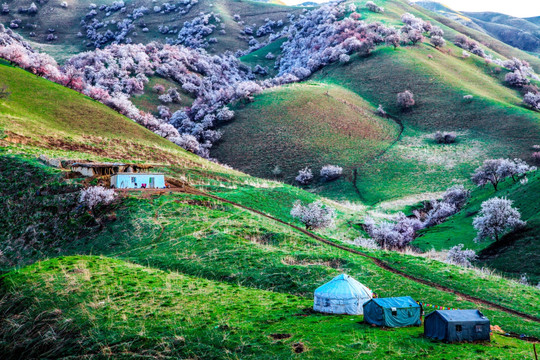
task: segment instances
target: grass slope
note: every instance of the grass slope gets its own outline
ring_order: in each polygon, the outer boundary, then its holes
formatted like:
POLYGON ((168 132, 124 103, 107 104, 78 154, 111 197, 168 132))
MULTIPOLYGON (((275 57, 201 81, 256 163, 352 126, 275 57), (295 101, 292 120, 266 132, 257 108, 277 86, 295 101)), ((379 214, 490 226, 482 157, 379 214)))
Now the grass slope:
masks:
POLYGON ((424 251, 433 248, 438 250, 447 249, 460 243, 464 244, 466 248, 482 251, 481 262, 489 266, 512 274, 517 277, 524 273, 528 274, 533 285, 540 281, 540 237, 537 230, 540 225, 540 174, 536 173, 529 178, 528 184, 513 183, 511 179, 505 181, 497 193, 491 186, 475 189, 472 193, 472 199, 462 211, 443 223, 427 230, 413 243, 424 251), (523 229, 505 236, 498 244, 488 241, 477 243, 472 240, 476 237, 476 232, 472 225, 473 218, 478 213, 482 202, 495 196, 508 198, 514 201, 514 206, 520 210, 523 220, 527 221, 527 226, 523 229))
POLYGON ((68 153, 73 157, 121 159, 127 160, 198 165, 206 163, 196 156, 183 150, 169 141, 153 133, 102 104, 83 95, 17 68, 0 63, 0 83, 6 86, 11 94, 8 99, 0 101, 0 128, 4 136, 0 141, 0 145, 16 149, 22 146, 28 152, 40 153, 45 152, 53 156, 68 153))
POLYGON ((7 359, 34 356, 42 357, 83 356, 91 358, 134 358, 139 357, 229 359, 286 359, 295 358, 318 359, 322 358, 347 359, 353 356, 357 357, 405 359, 420 358, 439 359, 449 357, 476 359, 505 359, 530 355, 530 344, 494 335, 491 344, 466 344, 460 345, 435 343, 421 337, 421 328, 412 327, 389 332, 360 323, 362 317, 346 316, 328 316, 302 311, 310 308, 312 301, 295 296, 245 288, 142 267, 116 260, 96 257, 69 257, 50 260, 10 274, 4 278, 2 289, 4 295, 0 310, 11 323, 0 330, 3 339, 13 341, 6 347, 6 342, 0 342, 7 359), (47 331, 48 336, 41 336, 30 342, 30 334, 47 331), (271 334, 285 334, 279 341, 271 334), (17 306, 8 306, 7 301, 17 301, 17 306), (20 319, 35 319, 31 324, 20 319))
POLYGON ((369 57, 356 59, 346 66, 334 65, 324 69, 314 76, 316 80, 330 84, 339 84, 357 93, 372 103, 378 103, 401 120, 405 128, 401 141, 377 161, 366 165, 360 172, 358 186, 368 202, 373 203, 392 198, 424 192, 439 191, 461 179, 468 178, 469 173, 484 159, 491 157, 520 157, 530 161, 531 147, 540 141, 540 114, 522 108, 515 92, 501 85, 497 77, 491 74, 492 68, 481 63, 476 59, 464 59, 439 52, 427 44, 418 47, 393 50, 389 48, 378 49, 369 57), (410 89, 415 94, 416 104, 409 112, 401 112, 396 105, 396 93, 410 89), (438 145, 430 138, 437 130, 458 132, 458 142, 452 145, 438 145), (475 95, 471 103, 464 102, 463 96, 467 94, 475 95), (386 81, 391 68, 392 81, 386 81))
POLYGON ((256 176, 273 177, 272 171, 276 165, 283 171, 282 176, 285 181, 291 182, 302 167, 311 167, 317 180, 320 168, 328 163, 344 167, 344 174, 349 180, 341 180, 336 184, 322 186, 336 198, 346 199, 355 195, 350 183, 353 170, 361 164, 373 158, 386 149, 397 139, 400 127, 391 120, 378 117, 373 113, 374 109, 359 96, 339 86, 308 82, 268 90, 255 98, 254 103, 239 104, 234 108, 237 112, 236 120, 223 127, 224 137, 220 144, 213 150, 212 155, 236 168, 256 176), (244 146, 238 146, 242 141, 244 146))
MULTIPOLYGON (((269 18, 276 21, 281 20, 288 24, 287 13, 299 14, 302 8, 242 0, 201 0, 194 4, 188 14, 181 14, 177 12, 157 13, 153 11, 154 6, 160 6, 168 1, 133 0, 126 3, 126 12, 111 12, 110 16, 105 16, 105 12, 98 9, 96 19, 103 22, 110 21, 104 26, 114 32, 118 31, 115 24, 121 21, 136 8, 145 7, 149 9, 143 17, 134 21, 135 29, 128 34, 134 43, 148 43, 152 41, 166 42, 166 38, 176 38, 176 33, 166 34, 160 33, 158 27, 162 25, 181 28, 186 21, 191 21, 202 12, 207 13, 213 12, 221 17, 226 34, 219 33, 221 24, 216 24, 217 28, 210 37, 214 37, 219 41, 209 46, 208 51, 212 53, 222 53, 228 50, 232 51, 249 48, 247 41, 239 38, 239 33, 244 28, 233 20, 233 14, 239 14, 242 18, 246 25, 258 27, 266 23, 265 19, 269 18), (140 24, 142 20, 150 31, 144 33, 140 24)), ((67 0, 68 8, 62 8, 59 2, 36 3, 38 8, 37 14, 33 15, 16 12, 19 7, 26 8, 31 4, 21 0, 14 0, 9 3, 10 14, 0 14, 0 22, 8 27, 11 21, 18 18, 22 20, 17 32, 31 40, 33 46, 54 56, 57 60, 61 61, 74 54, 88 49, 85 44, 86 38, 77 36, 78 31, 87 34, 80 24, 90 10, 89 6, 93 3, 97 5, 111 5, 114 0, 101 0, 95 1, 85 0, 73 2, 67 0), (45 39, 49 33, 49 29, 53 29, 58 39, 50 42, 45 39), (35 32, 35 37, 29 37, 30 32, 35 32)), ((258 38, 259 42, 267 39, 268 35, 258 38)))

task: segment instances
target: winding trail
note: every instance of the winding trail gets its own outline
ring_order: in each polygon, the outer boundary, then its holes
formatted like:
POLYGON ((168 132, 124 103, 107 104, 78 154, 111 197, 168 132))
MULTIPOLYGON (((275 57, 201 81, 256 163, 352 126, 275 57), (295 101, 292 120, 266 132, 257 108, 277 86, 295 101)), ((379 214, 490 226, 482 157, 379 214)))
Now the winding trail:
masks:
MULTIPOLYGON (((208 197, 220 202, 229 204, 272 220, 300 232, 317 241, 341 250, 370 259, 377 266, 385 270, 393 273, 418 283, 434 288, 438 290, 457 295, 473 303, 485 305, 497 310, 520 317, 527 320, 540 323, 540 318, 533 315, 521 312, 493 302, 470 295, 433 282, 406 273, 392 267, 385 262, 375 257, 360 251, 331 241, 302 228, 257 210, 218 196, 201 191, 185 184, 182 185, 180 192, 208 197)), ((530 337, 530 341, 538 342, 540 339, 530 337)))

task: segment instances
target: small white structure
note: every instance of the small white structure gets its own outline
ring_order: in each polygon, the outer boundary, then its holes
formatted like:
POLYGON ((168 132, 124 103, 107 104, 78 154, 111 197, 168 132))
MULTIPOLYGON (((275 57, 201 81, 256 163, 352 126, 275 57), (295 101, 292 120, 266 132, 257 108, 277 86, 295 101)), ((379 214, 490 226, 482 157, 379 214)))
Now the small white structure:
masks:
POLYGON ((345 274, 341 274, 332 279, 332 280, 316 289, 314 295, 314 310, 325 313, 359 315, 363 315, 363 304, 372 299, 373 295, 371 290, 350 276, 345 274))
POLYGON ((163 174, 153 173, 118 173, 118 174, 111 176, 111 187, 119 189, 133 189, 145 187, 150 189, 161 188, 165 188, 165 180, 163 174))

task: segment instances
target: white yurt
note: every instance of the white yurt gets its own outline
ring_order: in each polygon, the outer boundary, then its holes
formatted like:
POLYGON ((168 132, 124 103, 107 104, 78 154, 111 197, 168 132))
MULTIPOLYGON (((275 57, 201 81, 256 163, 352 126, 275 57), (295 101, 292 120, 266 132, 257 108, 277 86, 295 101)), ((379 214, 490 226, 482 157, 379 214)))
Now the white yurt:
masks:
POLYGON ((363 304, 374 297, 371 290, 350 276, 345 274, 341 274, 332 279, 332 280, 316 289, 314 293, 314 310, 325 313, 342 314, 359 315, 363 315, 363 304))

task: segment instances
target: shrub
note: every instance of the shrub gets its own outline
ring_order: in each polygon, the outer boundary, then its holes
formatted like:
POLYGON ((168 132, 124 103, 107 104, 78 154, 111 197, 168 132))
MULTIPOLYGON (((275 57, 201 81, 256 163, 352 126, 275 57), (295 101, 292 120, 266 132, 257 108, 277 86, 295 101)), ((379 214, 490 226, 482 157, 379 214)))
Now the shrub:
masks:
POLYGON ((466 250, 463 250, 464 244, 460 244, 449 249, 447 256, 447 262, 453 264, 465 267, 471 267, 471 261, 475 260, 477 256, 475 251, 470 249, 466 250))
POLYGON ((445 43, 446 43, 444 39, 440 36, 432 36, 430 40, 431 44, 432 44, 437 48, 444 47, 445 43))
POLYGON ((529 285, 529 281, 526 273, 524 273, 520 275, 520 279, 518 281, 519 284, 524 285, 529 285))
POLYGON ((166 94, 163 94, 158 97, 161 102, 164 103, 171 103, 173 101, 171 97, 168 93, 164 93, 166 94))
POLYGON ((12 93, 8 91, 8 87, 6 85, 2 85, 1 87, 0 85, 0 100, 4 99, 8 99, 11 94, 12 93))
POLYGON ((311 169, 310 170, 307 166, 306 168, 299 170, 299 172, 295 179, 297 182, 303 185, 306 185, 310 183, 313 179, 313 175, 311 169))
POLYGON ((38 9, 35 3, 33 1, 30 6, 29 6, 27 10, 28 14, 36 14, 38 11, 38 9))
POLYGON ((380 13, 384 11, 384 8, 377 6, 374 2, 370 1, 369 0, 366 4, 366 6, 368 9, 368 10, 376 13, 380 13))
POLYGON ((449 203, 442 201, 433 201, 431 204, 432 208, 428 213, 424 225, 427 227, 433 226, 441 223, 447 218, 458 212, 458 210, 454 204, 449 203))
POLYGON ((409 243, 413 241, 416 236, 416 232, 423 227, 423 225, 418 218, 408 218, 402 212, 395 218, 396 222, 383 221, 377 225, 369 216, 365 221, 364 228, 369 235, 383 248, 392 249, 404 249, 409 243))
POLYGON ((108 205, 112 203, 116 197, 116 192, 112 189, 106 189, 101 186, 94 186, 81 190, 79 197, 79 202, 84 205, 91 209, 92 209, 98 205, 108 205))
POLYGON ((282 175, 282 171, 280 167, 278 165, 274 165, 276 166, 272 169, 272 174, 277 177, 281 176, 282 175))
POLYGON ((480 213, 474 218, 473 225, 477 232, 476 243, 488 238, 491 238, 498 242, 501 235, 507 232, 526 225, 526 222, 521 220, 521 215, 518 210, 512 207, 513 202, 507 199, 495 197, 483 202, 481 205, 480 213))
POLYGON ((533 160, 535 160, 537 163, 540 162, 540 152, 533 152, 531 156, 532 156, 533 160))
POLYGON ((326 181, 330 181, 338 179, 342 174, 343 170, 343 168, 338 166, 332 165, 324 165, 320 171, 320 176, 326 181))
POLYGON ((152 87, 153 91, 158 94, 163 94, 165 92, 165 88, 164 85, 160 84, 157 84, 152 87))
POLYGON ((524 104, 535 110, 540 110, 540 94, 536 94, 532 92, 527 92, 525 95, 523 100, 524 104))
POLYGON ((434 139, 436 143, 443 144, 450 144, 455 142, 456 140, 456 134, 453 132, 445 132, 437 131, 434 135, 434 139))
POLYGON ((444 32, 440 27, 436 26, 432 26, 431 31, 430 29, 429 34, 431 37, 436 36, 442 37, 444 34, 444 32))
POLYGON ((530 82, 529 81, 519 70, 515 70, 517 71, 511 72, 506 74, 505 79, 506 82, 511 86, 518 87, 522 87, 530 82))
POLYGON ((339 57, 339 62, 343 64, 348 63, 350 60, 350 56, 346 54, 341 54, 339 57))
POLYGON ((308 230, 313 229, 325 228, 333 225, 336 210, 324 204, 319 200, 305 206, 298 200, 294 203, 290 213, 292 217, 297 219, 303 223, 308 230))
POLYGON ((397 94, 397 103, 400 108, 405 109, 412 107, 415 103, 414 96, 412 92, 408 90, 405 91, 397 94))
POLYGON ((370 238, 359 237, 351 241, 349 241, 350 244, 361 247, 367 249, 380 249, 380 247, 374 239, 370 238))
POLYGON ((443 196, 443 201, 450 204, 453 204, 458 210, 462 208, 470 197, 470 191, 466 189, 463 185, 454 185, 446 190, 443 196))
POLYGON ((400 44, 401 39, 399 35, 397 34, 390 34, 392 35, 388 35, 385 39, 385 43, 389 46, 393 46, 395 50, 400 44))

